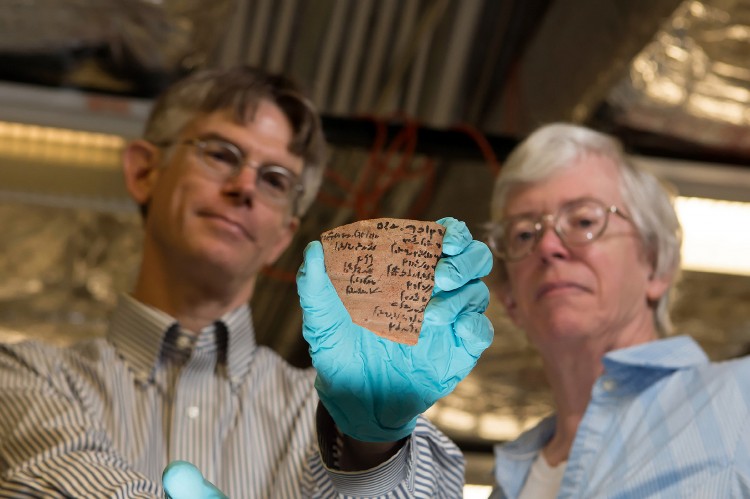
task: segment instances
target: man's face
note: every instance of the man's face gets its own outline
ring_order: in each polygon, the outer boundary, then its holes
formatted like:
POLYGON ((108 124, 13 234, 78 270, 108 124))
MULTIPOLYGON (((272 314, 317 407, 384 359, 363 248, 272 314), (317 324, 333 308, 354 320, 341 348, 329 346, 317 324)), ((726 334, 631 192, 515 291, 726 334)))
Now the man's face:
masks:
POLYGON ((150 194, 147 220, 145 258, 151 254, 163 262, 172 262, 185 268, 185 272, 203 272, 207 276, 226 276, 239 282, 252 281, 262 267, 274 262, 288 245, 299 221, 291 215, 291 207, 271 203, 258 193, 256 185, 257 169, 245 166, 237 176, 223 178, 206 168, 195 145, 180 144, 183 140, 200 139, 219 139, 235 145, 253 165, 271 164, 282 166, 300 177, 304 161, 287 150, 293 132, 287 119, 277 106, 267 101, 261 101, 252 120, 245 124, 236 124, 229 112, 217 112, 197 118, 182 133, 171 149, 160 150, 160 158, 166 158, 166 163, 154 170, 155 179, 150 194))
MULTIPOLYGON (((514 322, 526 331, 530 339, 540 350, 552 349, 564 341, 594 338, 613 347, 652 330, 653 316, 647 300, 658 298, 665 288, 664 281, 651 279, 652 270, 633 225, 621 217, 610 214, 607 228, 597 240, 585 245, 566 245, 549 224, 533 252, 517 262, 507 262, 508 286, 501 292, 505 306, 514 322)), ((586 155, 568 168, 543 181, 519 187, 511 191, 504 216, 556 214, 563 205, 582 198, 595 198, 608 207, 614 205, 623 210, 624 205, 619 189, 619 172, 611 160, 595 155, 586 155)))

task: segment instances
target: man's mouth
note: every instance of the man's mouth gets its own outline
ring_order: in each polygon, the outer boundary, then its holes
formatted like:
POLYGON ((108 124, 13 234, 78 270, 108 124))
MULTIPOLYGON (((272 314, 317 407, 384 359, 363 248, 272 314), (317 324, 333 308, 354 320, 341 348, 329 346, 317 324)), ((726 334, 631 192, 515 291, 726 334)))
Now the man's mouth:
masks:
POLYGON ((249 230, 245 225, 238 221, 230 217, 221 214, 211 213, 202 213, 201 215, 205 217, 216 221, 227 227, 232 231, 237 233, 250 240, 254 239, 253 238, 249 230))

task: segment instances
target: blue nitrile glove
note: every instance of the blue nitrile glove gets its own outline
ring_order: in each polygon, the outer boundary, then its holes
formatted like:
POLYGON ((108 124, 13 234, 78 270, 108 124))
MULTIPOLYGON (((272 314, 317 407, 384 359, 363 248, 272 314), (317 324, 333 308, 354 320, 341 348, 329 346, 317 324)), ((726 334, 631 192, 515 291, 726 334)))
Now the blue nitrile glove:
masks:
POLYGON ((221 491, 203 477, 200 471, 192 464, 186 461, 172 461, 165 469, 162 476, 162 484, 168 499, 229 499, 221 491))
POLYGON ((491 271, 493 255, 485 244, 474 240, 464 223, 452 218, 437 221, 446 227, 443 242, 443 254, 436 267, 433 295, 426 307, 418 343, 413 346, 397 343, 381 337, 354 323, 340 299, 325 270, 322 246, 318 241, 310 243, 305 250, 304 261, 297 275, 298 291, 303 312, 303 330, 317 375, 315 386, 322 402, 342 432, 358 440, 376 442, 396 441, 411 434, 416 424, 417 416, 451 391, 471 371, 480 355, 492 342, 493 328, 488 318, 483 315, 489 300, 489 292, 485 284, 479 280, 491 271))

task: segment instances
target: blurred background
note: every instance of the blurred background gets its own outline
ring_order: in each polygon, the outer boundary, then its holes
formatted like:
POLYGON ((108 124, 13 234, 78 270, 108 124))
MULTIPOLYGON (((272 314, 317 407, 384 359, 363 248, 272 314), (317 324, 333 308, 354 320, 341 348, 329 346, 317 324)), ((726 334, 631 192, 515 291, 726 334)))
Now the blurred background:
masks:
MULTIPOLYGON (((293 278, 306 243, 324 231, 355 220, 382 216, 434 220, 447 215, 465 220, 478 238, 488 217, 492 181, 512 146, 538 125, 553 121, 573 121, 620 136, 633 158, 673 185, 679 193, 678 208, 685 228, 684 273, 674 313, 678 331, 695 337, 716 360, 750 352, 750 129, 750 0, 212 0, 0 0, 0 321, 0 339, 15 342, 31 336, 62 345, 103 331, 117 292, 128 291, 139 260, 140 220, 122 185, 118 156, 126 140, 137 137, 154 96, 169 82, 199 68, 245 63, 285 72, 301 82, 320 109, 333 154, 320 198, 304 221, 295 243, 274 267, 266 270, 253 300, 258 338, 298 366, 309 365, 293 278)), ((551 403, 535 352, 507 320, 494 297, 488 312, 496 328, 496 341, 456 391, 431 409, 429 415, 468 454, 467 483, 478 486, 491 484, 492 444, 512 438, 550 411, 551 403)), ((488 489, 466 490, 484 498, 488 489)))

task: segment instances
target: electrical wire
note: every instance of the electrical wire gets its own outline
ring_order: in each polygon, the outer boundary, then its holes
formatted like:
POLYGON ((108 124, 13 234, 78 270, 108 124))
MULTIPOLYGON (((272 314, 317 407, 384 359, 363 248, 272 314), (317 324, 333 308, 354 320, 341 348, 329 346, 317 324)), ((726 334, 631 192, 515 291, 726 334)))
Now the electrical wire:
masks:
POLYGON ((501 166, 491 145, 483 133, 473 125, 466 123, 461 123, 453 127, 453 129, 467 134, 468 136, 472 138, 479 148, 487 165, 491 172, 493 178, 499 174, 501 166))
MULTIPOLYGON (((423 182, 422 188, 405 211, 405 217, 411 219, 419 219, 429 206, 434 196, 436 176, 436 162, 434 158, 426 155, 419 161, 415 160, 420 125, 416 120, 402 115, 387 118, 366 117, 375 125, 375 136, 366 161, 359 171, 355 181, 348 179, 339 171, 329 168, 326 173, 326 179, 330 181, 327 186, 337 188, 344 192, 344 196, 337 196, 327 191, 326 183, 318 194, 317 201, 334 208, 352 209, 354 217, 358 220, 378 218, 382 215, 382 203, 390 192, 404 181, 423 182), (391 140, 388 140, 387 123, 391 123, 397 119, 404 124, 391 140)), ((501 166, 491 145, 484 134, 471 124, 461 123, 451 128, 455 131, 465 133, 476 143, 493 177, 499 173, 501 166)), ((263 274, 273 279, 288 282, 294 282, 296 273, 273 267, 263 268, 263 274)))

